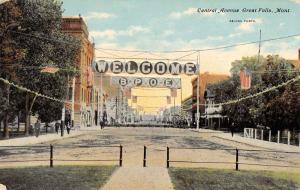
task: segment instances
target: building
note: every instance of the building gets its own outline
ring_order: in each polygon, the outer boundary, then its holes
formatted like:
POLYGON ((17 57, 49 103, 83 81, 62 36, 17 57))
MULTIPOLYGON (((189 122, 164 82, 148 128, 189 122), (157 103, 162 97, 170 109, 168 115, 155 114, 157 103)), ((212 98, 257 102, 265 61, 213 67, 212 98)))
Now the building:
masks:
POLYGON ((300 69, 300 47, 298 50, 298 59, 296 60, 288 60, 289 62, 293 64, 296 69, 300 69))
MULTIPOLYGON (((72 97, 71 94, 74 94, 74 112, 73 114, 74 126, 91 126, 94 124, 98 124, 98 119, 99 89, 95 88, 94 83, 93 73, 91 67, 94 57, 94 44, 89 41, 89 35, 87 27, 82 17, 62 17, 62 23, 61 28, 63 32, 74 36, 81 40, 82 47, 79 53, 78 51, 78 56, 76 65, 80 72, 80 75, 75 77, 75 85, 71 82, 72 80, 70 78, 69 99, 70 101, 72 97)), ((69 103, 66 106, 67 113, 71 113, 72 107, 69 103)))
POLYGON ((221 114, 223 107, 220 105, 216 105, 215 102, 216 93, 211 87, 212 83, 207 85, 204 95, 205 101, 205 107, 204 114, 201 116, 203 117, 205 122, 205 126, 206 126, 213 129, 220 129, 221 127, 221 123, 227 125, 228 120, 223 121, 226 117, 227 116, 222 116, 221 114))
MULTIPOLYGON (((229 79, 229 77, 228 75, 220 74, 211 74, 207 72, 200 74, 199 81, 199 104, 202 105, 207 103, 205 97, 205 93, 207 90, 207 86, 210 84, 216 83, 221 81, 229 79)), ((192 82, 192 86, 193 90, 192 95, 193 100, 193 104, 191 109, 192 113, 192 121, 195 125, 196 124, 197 104, 197 78, 193 78, 191 82, 192 82)), ((206 110, 205 111, 205 106, 199 106, 200 114, 200 125, 206 125, 206 119, 204 115, 206 110)))
POLYGON ((182 106, 181 105, 182 109, 182 114, 185 119, 188 122, 189 126, 193 116, 193 103, 194 103, 193 99, 193 95, 192 95, 188 97, 183 100, 181 104, 182 106))

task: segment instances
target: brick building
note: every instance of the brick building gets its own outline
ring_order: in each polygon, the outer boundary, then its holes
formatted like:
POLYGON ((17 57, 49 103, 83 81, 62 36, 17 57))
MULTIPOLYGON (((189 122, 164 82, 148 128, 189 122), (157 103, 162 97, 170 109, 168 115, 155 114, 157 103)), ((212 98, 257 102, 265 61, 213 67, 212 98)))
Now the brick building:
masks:
MULTIPOLYGON (((225 80, 229 79, 229 77, 228 75, 220 74, 211 74, 207 72, 200 74, 199 87, 199 104, 205 104, 206 99, 205 99, 204 95, 208 85, 211 84, 219 82, 225 80)), ((195 124, 196 119, 197 109, 197 78, 195 78, 190 82, 192 82, 192 86, 193 90, 192 95, 193 99, 193 103, 191 111, 192 113, 192 120, 195 124)), ((203 106, 199 106, 200 113, 200 117, 203 119, 200 119, 200 124, 204 126, 205 120, 203 117, 201 117, 205 112, 205 107, 203 106)))
MULTIPOLYGON (((69 99, 70 101, 72 97, 72 91, 75 94, 74 99, 75 102, 74 107, 74 126, 92 126, 93 124, 97 124, 97 119, 99 107, 99 90, 94 85, 94 77, 92 72, 91 67, 94 57, 94 44, 89 41, 89 35, 87 27, 82 17, 63 17, 62 22, 62 30, 63 32, 74 36, 81 40, 82 48, 78 53, 77 66, 81 74, 75 78, 75 87, 74 92, 72 86, 72 80, 70 80, 69 99)), ((66 105, 66 110, 72 110, 72 105, 66 105)))
POLYGON ((296 60, 287 60, 293 64, 295 69, 299 69, 300 67, 300 49, 298 49, 298 59, 296 60))

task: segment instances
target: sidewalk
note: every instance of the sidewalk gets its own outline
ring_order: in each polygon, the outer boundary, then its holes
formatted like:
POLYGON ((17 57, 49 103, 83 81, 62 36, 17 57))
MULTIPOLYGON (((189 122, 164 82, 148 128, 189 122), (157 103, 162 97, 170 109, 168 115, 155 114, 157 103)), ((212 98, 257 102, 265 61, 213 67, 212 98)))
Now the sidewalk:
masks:
POLYGON ((73 137, 80 136, 80 135, 89 133, 96 130, 97 131, 102 129, 99 127, 89 127, 87 128, 83 128, 75 130, 71 130, 69 135, 68 135, 66 130, 64 131, 64 135, 62 138, 60 132, 58 134, 54 133, 41 135, 38 137, 32 136, 22 137, 4 140, 0 140, 0 146, 24 146, 29 145, 42 143, 50 141, 56 140, 73 137))
MULTIPOLYGON (((258 147, 268 149, 279 151, 292 152, 300 152, 300 148, 299 146, 283 144, 280 143, 280 144, 274 142, 264 141, 256 139, 248 138, 240 136, 236 134, 232 137, 230 133, 226 133, 222 132, 223 133, 217 133, 213 135, 215 137, 231 141, 258 147)), ((205 131, 207 131, 206 129, 205 131)))
POLYGON ((173 186, 170 179, 167 168, 159 167, 121 167, 111 176, 110 180, 106 183, 102 189, 103 190, 173 190, 173 186))

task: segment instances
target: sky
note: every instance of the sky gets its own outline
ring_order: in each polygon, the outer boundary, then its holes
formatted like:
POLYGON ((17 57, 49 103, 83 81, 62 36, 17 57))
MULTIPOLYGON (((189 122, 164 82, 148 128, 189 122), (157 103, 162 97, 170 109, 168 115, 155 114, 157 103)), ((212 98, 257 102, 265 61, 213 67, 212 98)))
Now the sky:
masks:
MULTIPOLYGON (((259 41, 259 29, 262 33, 262 40, 267 39, 298 34, 300 34, 300 0, 254 0, 250 1, 246 0, 189 0, 185 1, 179 0, 84 0, 63 0, 63 8, 65 9, 64 16, 78 16, 79 14, 83 17, 87 24, 91 40, 95 42, 97 48, 127 50, 139 50, 148 51, 151 53, 125 52, 105 50, 96 50, 96 57, 110 57, 113 59, 117 57, 140 57, 144 59, 158 58, 162 57, 164 58, 175 59, 184 56, 190 52, 180 53, 157 53, 157 51, 189 50, 210 48, 255 41, 259 41), (239 9, 239 12, 218 12, 223 9, 239 9), (242 12, 243 9, 251 10, 256 9, 261 11, 257 12, 242 12), (278 8, 285 10, 289 10, 289 12, 277 12, 278 8), (216 9, 216 12, 207 12, 207 9, 216 9), (240 20, 243 22, 230 22, 230 20, 240 20), (273 12, 262 12, 261 10, 267 11, 267 8, 273 12), (255 22, 244 22, 244 20, 251 20, 255 22)), ((212 51, 205 51, 185 57, 187 59, 196 60, 197 56, 200 56, 200 72, 229 74, 231 62, 245 56, 257 55, 258 49, 258 44, 250 44, 252 45, 240 46, 231 48, 212 51)), ((278 54, 287 59, 297 59, 300 46, 300 36, 287 39, 262 43, 261 52, 263 55, 272 54, 278 54)), ((183 77, 184 93, 183 97, 188 97, 191 93, 190 77, 183 77)))

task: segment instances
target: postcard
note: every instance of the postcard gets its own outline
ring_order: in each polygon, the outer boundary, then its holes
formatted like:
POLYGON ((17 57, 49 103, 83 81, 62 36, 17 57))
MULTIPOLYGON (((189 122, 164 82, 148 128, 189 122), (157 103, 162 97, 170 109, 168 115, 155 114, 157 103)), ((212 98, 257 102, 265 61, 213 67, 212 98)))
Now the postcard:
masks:
POLYGON ((0 0, 0 190, 189 190, 274 189, 295 190, 300 188, 300 4, 300 0, 216 0, 212 1, 204 0, 138 0, 0 0))

